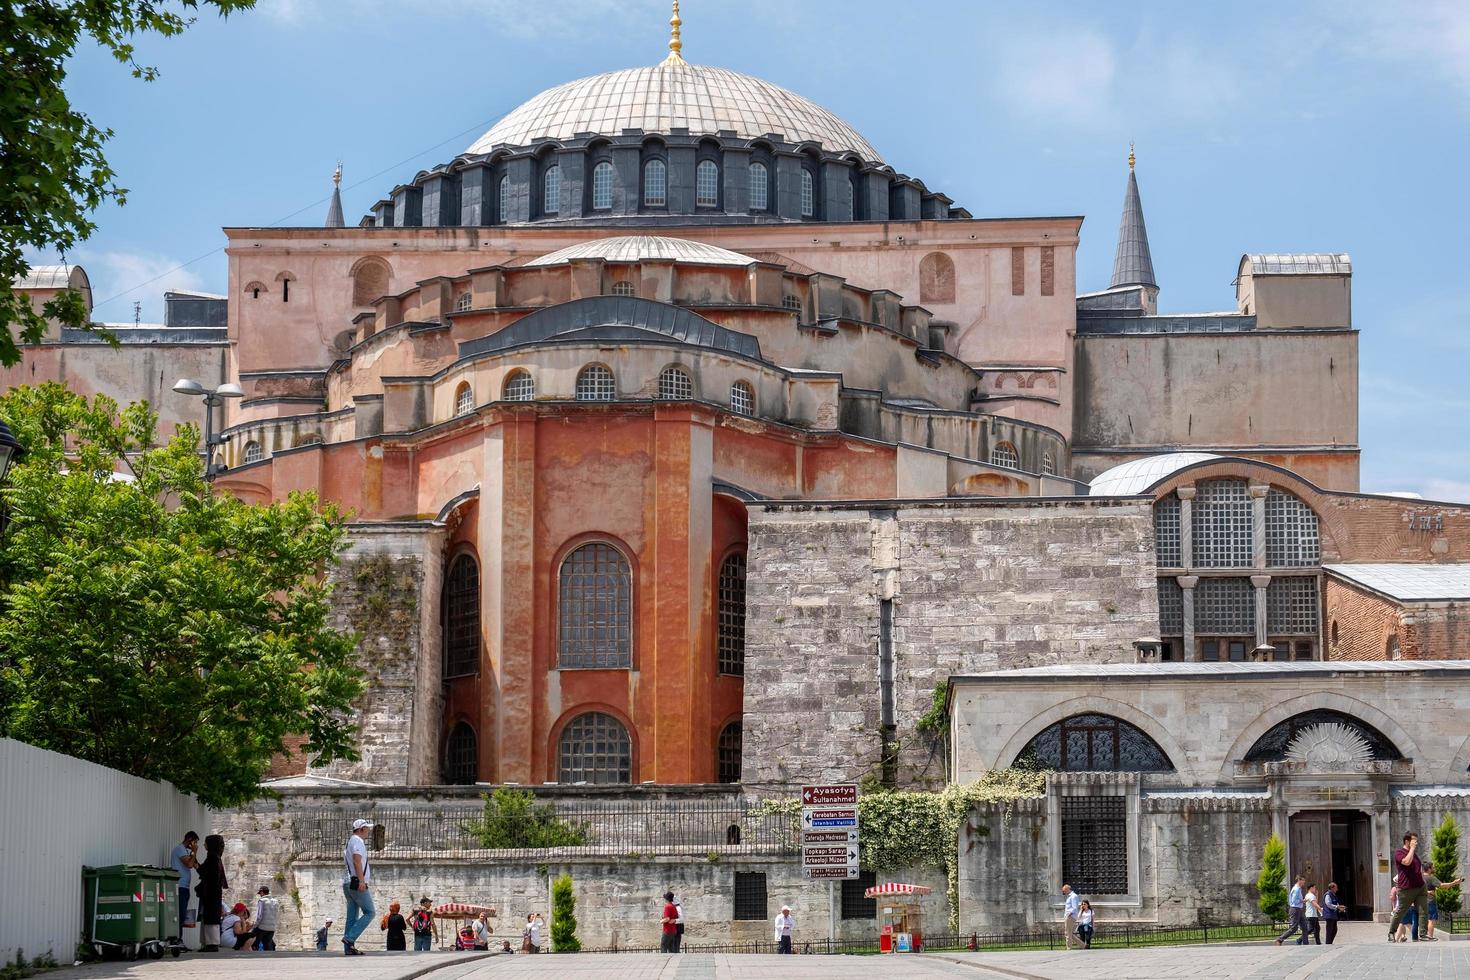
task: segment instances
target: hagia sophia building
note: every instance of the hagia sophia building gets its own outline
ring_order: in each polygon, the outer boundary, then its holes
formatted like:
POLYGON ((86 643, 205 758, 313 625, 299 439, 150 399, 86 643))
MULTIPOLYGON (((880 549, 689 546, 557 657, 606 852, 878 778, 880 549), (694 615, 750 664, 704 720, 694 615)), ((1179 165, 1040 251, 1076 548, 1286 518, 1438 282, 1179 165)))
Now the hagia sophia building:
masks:
MULTIPOLYGON (((1251 698, 1228 724, 1263 734, 1297 718, 1359 726, 1381 766, 1362 776, 1375 787, 1466 780, 1465 749, 1426 742, 1406 770, 1415 731, 1359 708, 1333 660, 1402 673, 1405 685, 1465 683, 1452 662, 1470 657, 1470 507, 1359 492, 1358 351, 1348 254, 1243 253, 1223 312, 1162 314, 1134 155, 1127 157, 1113 274, 1107 284, 1076 282, 1081 216, 986 218, 908 173, 833 112, 770 82, 684 58, 677 8, 664 60, 571 81, 529 98, 456 156, 393 187, 359 220, 349 220, 336 193, 322 227, 229 227, 226 295, 170 293, 165 325, 115 326, 122 349, 58 326, 1 383, 61 379, 77 390, 152 401, 170 425, 199 418, 199 400, 170 391, 178 377, 243 388, 219 421, 217 490, 260 502, 311 489, 351 510, 351 547, 337 576, 341 622, 360 630, 372 685, 362 704, 362 761, 308 772, 304 758, 282 760, 279 777, 360 785, 786 782, 867 774, 889 735, 911 730, 941 680, 1039 708, 1002 732, 974 720, 973 759, 898 758, 899 784, 1003 764, 1069 716, 1045 713, 1113 670, 1115 708, 1088 710, 1146 733, 1190 786, 1232 779, 1172 757, 1198 749, 1149 726, 1167 709, 1116 693, 1142 670, 1175 679, 1174 706, 1209 702, 1207 674, 1269 675, 1298 711, 1251 698), (1022 697, 1002 672, 1044 687, 1022 697)), ((19 287, 41 302, 60 287, 87 288, 81 268, 39 268, 19 287)), ((1057 752, 1061 769, 1127 768, 1119 750, 1108 764, 1057 752)))

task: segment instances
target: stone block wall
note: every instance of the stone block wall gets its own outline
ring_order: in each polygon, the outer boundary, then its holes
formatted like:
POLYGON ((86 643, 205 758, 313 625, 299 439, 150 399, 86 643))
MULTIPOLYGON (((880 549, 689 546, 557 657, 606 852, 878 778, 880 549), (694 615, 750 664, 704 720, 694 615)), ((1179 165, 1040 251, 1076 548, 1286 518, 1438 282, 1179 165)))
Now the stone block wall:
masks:
POLYGON ((1159 631, 1152 524, 1148 504, 1123 500, 1016 501, 996 499, 904 504, 890 509, 865 505, 755 505, 750 508, 743 772, 746 784, 858 779, 878 769, 881 748, 878 644, 882 602, 891 599, 895 721, 901 782, 943 784, 943 752, 916 732, 916 722, 929 710, 935 686, 952 674, 1051 664, 1133 660, 1133 640, 1159 631))

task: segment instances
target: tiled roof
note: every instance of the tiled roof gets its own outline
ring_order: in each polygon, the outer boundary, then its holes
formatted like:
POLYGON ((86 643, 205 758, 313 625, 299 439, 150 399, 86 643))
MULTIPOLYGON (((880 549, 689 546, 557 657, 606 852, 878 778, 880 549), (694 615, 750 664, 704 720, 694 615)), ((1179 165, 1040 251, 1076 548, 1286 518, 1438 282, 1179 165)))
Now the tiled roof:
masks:
POLYGON ((68 287, 72 266, 64 265, 37 265, 31 266, 27 275, 15 281, 14 288, 27 289, 63 289, 68 287))
POLYGON ((1278 253, 1251 253, 1246 256, 1251 265, 1251 273, 1260 275, 1351 275, 1351 261, 1348 253, 1312 253, 1300 254, 1278 253))
POLYGON ((1144 457, 1115 466, 1099 474, 1091 481, 1089 493, 1093 496, 1127 496, 1141 493, 1174 472, 1203 461, 1222 458, 1215 454, 1196 452, 1179 452, 1144 457))
POLYGON ((1336 674, 1445 672, 1470 675, 1470 661, 1399 660, 1395 661, 1328 661, 1251 662, 1231 662, 1079 663, 955 675, 954 680, 993 681, 1063 679, 1102 680, 1115 678, 1140 679, 1243 679, 1252 675, 1265 676, 1285 674, 1336 674))
POLYGON ((1470 600, 1470 563, 1414 564, 1388 563, 1365 563, 1361 564, 1331 564, 1323 567, 1331 574, 1393 598, 1402 601, 1470 600))
POLYGON ((573 259, 600 258, 610 262, 635 262, 646 259, 661 260, 710 265, 750 266, 756 259, 713 245, 684 239, 654 236, 622 236, 581 242, 525 262, 525 267, 549 266, 565 263, 573 259))

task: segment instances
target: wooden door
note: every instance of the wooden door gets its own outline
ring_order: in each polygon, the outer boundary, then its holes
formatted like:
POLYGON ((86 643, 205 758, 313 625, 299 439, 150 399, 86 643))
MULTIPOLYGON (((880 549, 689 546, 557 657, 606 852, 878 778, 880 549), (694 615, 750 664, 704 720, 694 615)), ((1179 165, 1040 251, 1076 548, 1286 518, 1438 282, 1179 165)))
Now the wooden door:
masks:
POLYGON ((1290 839, 1288 859, 1288 882, 1292 883, 1298 874, 1305 876, 1309 884, 1316 883, 1320 896, 1332 874, 1331 851, 1331 811, 1305 811, 1292 816, 1290 822, 1290 839))
POLYGON ((1371 818, 1367 816, 1358 816, 1352 822, 1352 863, 1354 878, 1354 918, 1371 918, 1374 908, 1374 854, 1372 849, 1371 818))

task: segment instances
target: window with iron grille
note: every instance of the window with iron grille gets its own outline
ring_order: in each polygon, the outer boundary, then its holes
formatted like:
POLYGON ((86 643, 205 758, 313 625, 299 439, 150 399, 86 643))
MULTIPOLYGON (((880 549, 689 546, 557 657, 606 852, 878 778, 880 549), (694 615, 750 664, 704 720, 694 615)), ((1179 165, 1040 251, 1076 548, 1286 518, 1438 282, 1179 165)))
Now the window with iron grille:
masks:
POLYGON ((561 188, 561 178, 559 165, 553 165, 545 171, 543 187, 543 212, 547 214, 554 214, 559 212, 559 208, 561 188))
POLYGON ((581 546, 567 555, 560 568, 558 668, 625 668, 631 666, 631 575, 628 562, 619 550, 607 543, 595 542, 581 546))
POLYGON ((480 642, 479 626, 480 616, 480 602, 477 561, 467 553, 454 558, 446 577, 445 587, 444 674, 446 678, 476 673, 479 666, 480 642))
POLYGON ((627 730, 617 718, 602 712, 588 712, 571 719, 563 729, 559 741, 559 781, 565 783, 622 784, 631 783, 631 744, 627 730))
POLYGON ((1268 492, 1265 503, 1267 565, 1274 567, 1300 567, 1318 564, 1320 560, 1320 538, 1318 517, 1308 505, 1291 494, 1273 488, 1268 492))
POLYGON ((616 388, 614 376, 610 369, 602 365, 589 365, 580 372, 576 380, 575 398, 579 401, 613 401, 616 397, 616 388))
POLYGON ((1181 545, 1180 501, 1176 495, 1170 495, 1154 503, 1154 522, 1156 543, 1157 563, 1160 568, 1184 568, 1181 545))
POLYGON ((476 737, 473 728, 465 722, 461 721, 455 725, 445 743, 444 768, 444 777, 447 784, 454 785, 470 785, 478 780, 478 766, 476 737))
POLYGON ((636 291, 634 284, 630 281, 624 280, 620 280, 612 284, 611 290, 611 294, 615 296, 634 296, 636 291))
POLYGON ((610 162, 604 161, 599 163, 594 167, 592 183, 592 205, 594 209, 610 209, 612 205, 614 168, 610 162))
POLYGON ((754 397, 752 388, 746 382, 736 382, 730 388, 730 408, 736 414, 748 416, 754 414, 754 397))
POLYGON ((243 452, 243 461, 247 464, 253 463, 264 459, 264 452, 260 443, 255 441, 246 442, 243 452))
POLYGON ((1125 799, 1119 796, 1061 797, 1062 880, 1077 893, 1090 896, 1127 894, 1128 889, 1128 856, 1125 799))
POLYGON ((802 217, 814 217, 814 178, 810 170, 802 169, 800 188, 800 208, 802 217))
POLYGON ((766 874, 762 872, 737 872, 735 874, 734 905, 733 919, 742 921, 757 920, 765 920, 767 916, 767 887, 766 874))
POLYGON ((877 915, 877 898, 865 898, 865 890, 877 884, 876 873, 869 871, 860 871, 858 879, 849 879, 841 881, 841 918, 845 920, 850 919, 874 919, 877 915))
POLYGON ((467 291, 459 294, 456 298, 455 305, 455 310, 458 312, 470 311, 472 302, 472 293, 467 291))
POLYGON ((1041 473, 1049 475, 1055 475, 1055 469, 1053 457, 1051 451, 1044 451, 1042 456, 1041 473))
POLYGON ((456 417, 467 415, 474 411, 475 405, 473 390, 466 382, 458 387, 456 394, 455 413, 456 417))
POLYGON ((743 676, 746 629, 746 554, 730 554, 721 564, 718 580, 718 625, 717 646, 719 674, 743 676))
POLYGON ((710 160, 703 160, 696 167, 696 207, 716 207, 719 202, 719 169, 717 164, 710 160))
POLYGON ((765 211, 768 206, 768 168, 762 163, 756 162, 751 164, 749 172, 750 210, 755 211, 765 211))
POLYGON ((1038 769, 1079 772, 1095 771, 1162 772, 1173 771, 1174 767, 1162 749, 1145 733, 1133 725, 1112 716, 1099 714, 1078 714, 1045 728, 1018 755, 1016 761, 1038 769))
POLYGON ((664 400, 688 400, 693 398, 693 385, 691 376, 681 368, 670 366, 662 370, 659 377, 658 398, 664 400))
POLYGON ((1247 482, 1243 480, 1213 480, 1200 483, 1192 508, 1192 529, 1195 567, 1212 568, 1252 567, 1253 562, 1253 509, 1247 482))
POLYGON ((717 750, 717 781, 723 784, 740 783, 742 759, 742 722, 736 721, 726 725, 719 735, 717 750))
POLYGON ((662 160, 654 159, 647 162, 644 168, 644 188, 643 205, 653 207, 664 207, 667 202, 667 193, 666 166, 662 160))
POLYGON ((1273 577, 1267 588, 1267 631, 1272 635, 1317 635, 1319 619, 1318 588, 1316 577, 1273 577))
POLYGON ((498 218, 503 223, 507 221, 510 208, 510 182, 508 176, 502 176, 498 184, 498 218))
POLYGON ((999 442, 992 447, 989 461, 993 465, 1015 469, 1019 467, 1019 456, 1014 446, 1008 442, 999 442))
POLYGON ((1248 578, 1200 578, 1195 590, 1196 633, 1202 635, 1255 635, 1255 590, 1248 578))
POLYGON ((1183 632, 1183 591, 1175 577, 1168 576, 1157 579, 1160 614, 1160 636, 1181 636, 1183 632))
POLYGON ((522 370, 511 372, 503 385, 503 399, 507 401, 532 401, 535 396, 535 383, 529 372, 522 370))
POLYGON ((788 294, 783 297, 782 305, 785 309, 791 310, 799 314, 802 310, 802 301, 800 297, 792 294, 788 294))

